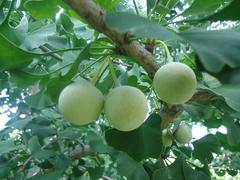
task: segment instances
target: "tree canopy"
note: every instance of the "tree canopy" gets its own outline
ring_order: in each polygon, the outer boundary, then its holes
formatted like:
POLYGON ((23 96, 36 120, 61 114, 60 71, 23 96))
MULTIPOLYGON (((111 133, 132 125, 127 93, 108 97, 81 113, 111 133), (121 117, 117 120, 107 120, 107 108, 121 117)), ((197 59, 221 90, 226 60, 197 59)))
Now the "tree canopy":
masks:
POLYGON ((240 162, 240 26, 239 0, 145 0, 20 0, 0 0, 0 118, 0 123, 7 119, 8 121, 0 132, 0 179, 28 179, 32 180, 47 179, 119 180, 123 179, 134 180, 179 180, 224 179, 225 174, 239 178, 240 162), (176 66, 160 77, 154 75, 169 63, 184 64, 184 71, 176 66), (203 137, 192 140, 192 134, 198 134, 190 129, 195 126, 206 128, 208 133, 203 137), (60 99, 64 89, 73 83, 80 88, 69 90, 65 98, 60 99), (183 93, 180 103, 174 98, 183 93), (180 73, 185 72, 181 81, 177 82, 180 73), (78 116, 85 121, 77 124, 78 116), (81 83, 86 85, 87 89, 82 89, 81 83), (67 104, 60 107, 59 102, 67 104), (166 99, 160 93, 166 93, 166 99), (227 128, 225 133, 220 128, 227 128), (159 82, 153 82, 157 77, 159 82))

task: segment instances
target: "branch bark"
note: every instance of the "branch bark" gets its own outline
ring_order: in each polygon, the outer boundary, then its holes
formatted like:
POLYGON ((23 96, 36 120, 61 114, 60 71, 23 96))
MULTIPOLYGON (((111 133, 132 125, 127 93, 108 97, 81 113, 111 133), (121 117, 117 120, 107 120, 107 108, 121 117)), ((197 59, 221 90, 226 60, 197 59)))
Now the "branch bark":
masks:
POLYGON ((106 13, 103 9, 98 6, 91 0, 65 0, 66 3, 74 10, 87 22, 95 29, 105 34, 106 35, 116 43, 118 47, 120 47, 125 55, 131 57, 146 70, 150 77, 153 77, 156 71, 159 67, 160 66, 156 63, 155 59, 152 54, 145 49, 138 41, 130 41, 126 38, 126 34, 123 34, 116 31, 112 29, 106 25, 105 20, 106 13))

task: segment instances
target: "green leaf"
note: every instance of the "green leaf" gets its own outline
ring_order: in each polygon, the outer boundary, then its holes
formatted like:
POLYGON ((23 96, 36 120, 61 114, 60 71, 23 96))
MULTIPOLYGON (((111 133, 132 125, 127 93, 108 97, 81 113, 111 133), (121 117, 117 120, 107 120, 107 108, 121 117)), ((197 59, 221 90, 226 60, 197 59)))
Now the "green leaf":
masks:
POLYGON ((206 1, 198 0, 194 0, 193 2, 188 9, 187 9, 182 13, 179 15, 187 17, 188 16, 205 16, 209 14, 211 14, 227 2, 229 2, 229 0, 210 0, 206 1))
POLYGON ((240 84, 240 68, 225 68, 220 72, 222 73, 212 74, 212 75, 216 77, 222 84, 240 84))
POLYGON ((120 150, 126 152, 133 158, 137 160, 141 160, 143 159, 152 157, 153 158, 158 158, 161 153, 163 149, 162 145, 161 132, 160 126, 161 122, 161 120, 160 116, 156 114, 152 114, 146 121, 146 122, 137 129, 129 132, 125 132, 119 131, 115 129, 108 130, 105 135, 108 144, 114 147, 115 149, 120 150))
POLYGON ((240 152, 240 143, 236 145, 230 145, 229 143, 228 136, 227 134, 223 134, 219 132, 218 133, 217 131, 216 136, 218 140, 221 144, 222 147, 224 147, 224 149, 234 152, 240 152))
POLYGON ((124 176, 129 180, 150 180, 150 179, 147 173, 144 169, 142 165, 138 162, 134 160, 125 153, 121 152, 117 157, 117 161, 116 159, 117 164, 117 168, 120 174, 124 176))
POLYGON ((69 158, 62 154, 59 154, 55 156, 54 157, 49 159, 49 163, 50 161, 52 165, 53 164, 55 169, 62 170, 60 171, 65 171, 68 167, 70 165, 71 161, 69 158))
POLYGON ((7 124, 8 127, 11 127, 22 130, 26 126, 32 121, 33 117, 29 116, 29 117, 24 118, 26 119, 18 119, 12 123, 11 124, 7 124))
POLYGON ((39 19, 50 18, 54 18, 55 14, 57 11, 57 6, 58 0, 27 0, 24 4, 24 6, 30 13, 34 18, 39 19))
POLYGON ((96 133, 97 132, 92 131, 88 131, 87 134, 87 135, 86 139, 88 140, 91 150, 95 151, 93 152, 102 153, 106 153, 110 154, 115 155, 116 151, 111 147, 107 145, 103 138, 96 133))
POLYGON ((34 57, 38 57, 39 55, 37 54, 28 52, 21 49, 17 47, 9 41, 0 33, 0 55, 0 69, 14 69, 26 67, 27 65, 31 63, 34 57))
POLYGON ((77 58, 71 67, 71 68, 63 77, 61 74, 58 76, 50 80, 47 87, 47 93, 50 97, 53 100, 51 101, 57 102, 59 95, 63 89, 65 87, 72 82, 72 78, 75 76, 78 71, 79 65, 83 60, 89 57, 89 54, 90 44, 88 44, 82 49, 77 58))
POLYGON ((7 19, 8 14, 12 11, 10 10, 12 7, 14 3, 13 2, 12 0, 9 5, 8 2, 5 0, 1 0, 0 7, 0 25, 4 24, 7 19), (8 10, 8 11, 9 12, 5 13, 5 8, 9 9, 8 10))
POLYGON ((106 17, 106 24, 113 29, 117 31, 123 33, 130 32, 140 37, 151 38, 170 39, 174 39, 176 40, 181 38, 178 35, 164 27, 159 25, 159 24, 149 21, 149 20, 137 15, 125 12, 119 12, 115 13, 108 13, 106 17))
POLYGON ((28 87, 38 81, 42 79, 40 78, 43 78, 43 76, 38 76, 33 74, 27 73, 23 71, 18 70, 14 70, 10 72, 12 73, 11 74, 10 79, 14 82, 15 82, 18 87, 24 88, 28 87))
POLYGON ((0 165, 0 178, 4 178, 3 179, 8 177, 9 173, 11 172, 11 168, 9 167, 4 164, 5 165, 0 165))
POLYGON ((147 13, 148 15, 150 11, 154 6, 157 0, 147 0, 147 13))
POLYGON ((227 129, 227 135, 228 143, 233 146, 234 145, 238 145, 240 142, 240 126, 235 123, 233 118, 229 116, 226 116, 225 114, 223 122, 224 125, 227 129))
POLYGON ((62 177, 63 172, 60 170, 59 171, 55 171, 47 174, 41 175, 37 175, 33 177, 29 178, 29 180, 56 180, 62 177))
POLYGON ((15 140, 13 139, 8 139, 10 140, 1 141, 0 144, 0 155, 11 152, 12 151, 20 148, 22 146, 16 145, 15 144, 15 140))
POLYGON ((54 151, 46 150, 42 149, 41 145, 40 144, 37 136, 33 136, 28 142, 28 146, 30 150, 33 157, 37 159, 47 160, 49 158, 55 156, 55 152, 54 151))
POLYGON ((72 33, 74 32, 73 27, 74 29, 74 25, 70 18, 67 14, 62 13, 59 18, 56 25, 60 34, 64 34, 63 35, 67 33, 72 33))
POLYGON ((240 15, 239 13, 235 13, 237 12, 239 7, 240 7, 240 1, 238 0, 233 0, 230 4, 216 13, 210 16, 203 19, 203 20, 218 21, 236 20, 240 20, 240 15))
POLYGON ((26 104, 32 108, 38 109, 42 109, 49 106, 53 105, 53 104, 49 97, 45 95, 44 91, 41 91, 37 93, 37 94, 26 97, 26 104))
POLYGON ((218 87, 214 88, 210 88, 203 86, 200 87, 200 89, 203 89, 208 90, 218 95, 223 97, 229 107, 236 111, 240 111, 240 97, 239 93, 240 85, 238 84, 225 84, 227 85, 222 85, 218 87))
POLYGON ((177 158, 172 164, 163 168, 161 168, 153 173, 153 180, 157 180, 161 179, 166 180, 171 180, 175 179, 180 180, 210 180, 211 178, 207 176, 207 175, 200 171, 194 170, 181 158, 177 158))
POLYGON ((225 100, 228 105, 235 110, 240 112, 240 92, 239 94, 240 89, 240 85, 236 84, 237 85, 223 85, 219 87, 211 89, 211 91, 212 91, 217 94, 224 97, 225 100))
POLYGON ((213 160, 213 156, 212 153, 219 153, 220 149, 220 143, 217 138, 213 135, 211 134, 209 134, 200 139, 195 141, 192 143, 194 147, 193 156, 198 159, 203 163, 207 162, 209 163, 213 160))
MULTIPOLYGON (((67 43, 66 38, 58 36, 56 30, 56 24, 46 24, 48 25, 43 25, 37 28, 35 28, 26 34, 26 35, 23 42, 22 41, 21 47, 28 50, 33 50, 31 49, 37 48, 42 45, 47 44, 53 47, 58 48, 65 48, 66 44, 67 43)), ((30 27, 28 28, 32 28, 37 25, 38 20, 34 25, 34 23, 29 25, 30 27)))
POLYGON ((87 170, 89 173, 91 180, 97 180, 101 179, 101 178, 103 175, 104 171, 104 167, 96 167, 92 168, 94 167, 91 167, 87 168, 87 170))
POLYGON ((56 131, 52 126, 48 125, 50 126, 36 124, 32 123, 29 123, 26 127, 27 129, 31 129, 31 135, 36 136, 40 137, 38 138, 43 138, 51 136, 56 134, 56 131))
POLYGON ((110 10, 116 7, 119 3, 120 2, 122 1, 120 0, 103 0, 105 1, 101 0, 94 0, 95 2, 105 9, 110 10))
POLYGON ((238 53, 240 46, 240 32, 235 30, 214 30, 210 31, 202 30, 194 30, 190 31, 189 31, 181 33, 179 35, 189 42, 193 47, 196 51, 199 57, 201 62, 208 72, 209 71, 215 73, 219 73, 223 68, 226 65, 232 68, 240 67, 240 56, 239 58, 238 53))

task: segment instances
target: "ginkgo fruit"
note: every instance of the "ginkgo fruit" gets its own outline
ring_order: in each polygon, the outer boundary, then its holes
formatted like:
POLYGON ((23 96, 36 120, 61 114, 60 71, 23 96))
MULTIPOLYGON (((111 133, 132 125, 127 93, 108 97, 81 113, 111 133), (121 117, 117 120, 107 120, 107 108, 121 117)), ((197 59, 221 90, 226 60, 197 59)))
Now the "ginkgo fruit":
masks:
POLYGON ((192 138, 192 130, 189 126, 185 124, 181 124, 181 126, 180 124, 174 133, 175 138, 177 141, 178 142, 181 144, 186 144, 190 142, 192 138))
POLYGON ((172 137, 170 133, 170 131, 169 133, 167 129, 163 129, 165 130, 162 130, 162 143, 164 147, 170 147, 172 144, 172 137))
POLYGON ((148 105, 146 96, 138 89, 134 87, 128 86, 121 86, 111 90, 107 96, 105 101, 105 105, 104 109, 106 117, 110 125, 115 128, 121 131, 129 131, 133 130, 137 128, 143 123, 146 118, 148 111, 148 105))
POLYGON ((156 93, 160 99, 170 104, 181 104, 186 102, 192 97, 196 90, 197 83, 195 74, 191 68, 184 64, 179 62, 171 62, 159 68, 159 69, 156 73, 153 80, 153 85, 156 92, 156 93))
POLYGON ((98 118, 103 108, 103 106, 104 100, 103 95, 100 90, 99 90, 94 86, 90 83, 86 81, 82 81, 80 82, 76 82, 69 85, 64 88, 61 93, 59 97, 58 104, 59 109, 65 119, 76 125, 84 125, 92 122, 98 118))

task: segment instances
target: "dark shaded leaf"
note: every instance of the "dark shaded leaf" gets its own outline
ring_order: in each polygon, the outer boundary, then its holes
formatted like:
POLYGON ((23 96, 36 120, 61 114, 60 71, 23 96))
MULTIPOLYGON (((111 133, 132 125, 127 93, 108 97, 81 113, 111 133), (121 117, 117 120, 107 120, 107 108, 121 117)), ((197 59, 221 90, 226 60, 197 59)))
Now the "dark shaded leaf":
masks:
POLYGON ((237 13, 240 6, 240 1, 238 0, 233 0, 230 4, 216 13, 210 16, 203 19, 203 20, 218 21, 235 20, 240 20, 240 14, 238 13, 237 13))
POLYGON ((28 142, 28 146, 30 150, 33 157, 37 159, 47 160, 49 158, 55 156, 55 154, 56 152, 48 150, 46 150, 42 149, 41 145, 40 144, 37 136, 33 136, 28 142))
POLYGON ((52 105, 53 105, 53 104, 49 97, 45 95, 44 91, 41 91, 37 93, 37 94, 26 97, 26 104, 32 108, 38 109, 42 109, 46 107, 48 107, 52 105))
POLYGON ((140 16, 135 15, 130 13, 122 12, 118 12, 116 13, 111 13, 107 14, 106 18, 106 22, 108 26, 109 26, 115 30, 122 33, 130 32, 138 36, 148 38, 152 38, 171 39, 180 39, 180 37, 173 32, 164 27, 159 25, 159 24, 152 22, 140 16), (128 21, 125 20, 127 19, 128 21))
POLYGON ((207 71, 215 73, 219 73, 223 68, 226 65, 232 68, 240 67, 240 59, 238 55, 237 56, 240 46, 240 32, 235 30, 214 30, 210 31, 202 30, 194 30, 185 32, 178 34, 181 36, 185 39, 193 46, 197 53, 199 57, 201 62, 207 71))
POLYGON ((31 63, 34 57, 38 57, 39 55, 40 54, 31 53, 23 50, 17 47, 6 39, 6 37, 4 37, 0 32, 0 53, 0 69, 13 69, 26 67, 27 65, 31 63))
POLYGON ((21 147, 20 145, 16 145, 15 142, 15 140, 13 139, 8 139, 10 140, 2 141, 0 143, 0 155, 11 152, 12 151, 20 148, 21 147))
POLYGON ((41 175, 37 175, 33 177, 29 178, 29 180, 56 180, 62 177, 62 173, 64 172, 61 171, 55 171, 47 174, 41 175))
POLYGON ((120 174, 124 176, 129 180, 148 180, 150 179, 147 173, 144 169, 142 165, 138 162, 134 160, 125 153, 121 152, 117 157, 117 161, 116 159, 117 164, 117 168, 120 174))
POLYGON ((234 145, 238 145, 240 142, 240 126, 235 123, 233 118, 229 116, 224 116, 224 119, 223 123, 224 125, 227 129, 227 135, 228 143, 233 146, 234 145))
POLYGON ((160 124, 161 124, 161 120, 160 116, 156 114, 152 114, 146 121, 146 122, 137 129, 129 132, 125 132, 119 131, 115 129, 108 130, 105 135, 106 137, 107 143, 117 149, 128 153, 131 157, 137 160, 141 160, 143 159, 152 157, 153 158, 158 158, 161 153, 163 149, 162 142, 160 124))
POLYGON ((219 153, 220 149, 220 143, 217 138, 213 135, 211 134, 209 134, 200 139, 195 141, 192 143, 194 147, 193 156, 198 159, 203 163, 205 162, 209 162, 209 163, 213 160, 213 156, 212 153, 219 153))
POLYGON ((222 147, 224 147, 224 149, 229 150, 233 152, 240 152, 240 143, 234 146, 235 145, 230 145, 228 141, 228 137, 227 137, 228 135, 227 134, 223 134, 219 132, 218 133, 217 131, 216 136, 218 140, 221 144, 222 147))
POLYGON ((207 175, 200 171, 194 170, 181 158, 177 158, 171 165, 165 167, 158 170, 154 172, 153 176, 153 180, 171 180, 175 179, 180 180, 210 180, 211 178, 207 176, 207 175))

